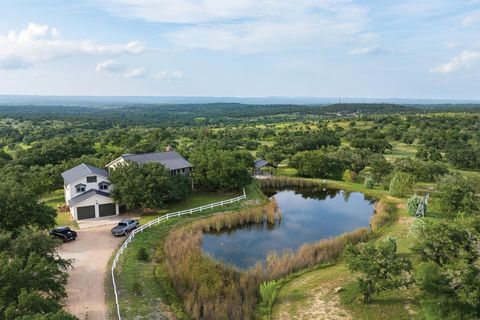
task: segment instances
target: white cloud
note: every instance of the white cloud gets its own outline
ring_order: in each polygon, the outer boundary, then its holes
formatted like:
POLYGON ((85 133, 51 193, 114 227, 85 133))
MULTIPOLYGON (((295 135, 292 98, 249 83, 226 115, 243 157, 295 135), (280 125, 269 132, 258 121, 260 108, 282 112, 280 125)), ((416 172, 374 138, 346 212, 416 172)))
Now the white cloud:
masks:
POLYGON ((179 80, 183 78, 183 73, 179 70, 172 71, 164 70, 156 72, 150 72, 145 66, 139 67, 129 67, 125 65, 114 60, 106 60, 101 62, 96 65, 95 72, 100 73, 104 73, 129 79, 138 78, 145 78, 147 77, 160 80, 166 80, 168 81, 179 80))
POLYGON ((111 60, 107 60, 98 64, 97 65, 95 71, 97 72, 116 73, 120 73, 125 71, 126 70, 126 66, 115 61, 111 60))
POLYGON ((138 67, 140 68, 135 68, 130 70, 124 74, 124 77, 127 78, 141 78, 147 76, 148 74, 146 67, 138 67))
POLYGON ((305 48, 314 47, 321 45, 328 46, 332 43, 338 43, 343 40, 356 38, 366 31, 367 9, 351 0, 238 0, 234 1, 218 0, 109 0, 100 2, 98 5, 115 15, 130 19, 141 19, 152 22, 181 25, 173 31, 167 31, 166 36, 176 47, 189 49, 200 48, 224 51, 244 52, 248 53, 269 50, 273 48, 287 48, 297 45, 301 45, 305 48))
POLYGON ((356 48, 350 51, 350 54, 353 55, 369 55, 376 54, 381 52, 381 49, 376 45, 371 46, 358 48, 356 48))
POLYGON ((183 72, 179 71, 181 70, 171 71, 163 70, 154 74, 153 77, 157 79, 164 80, 170 80, 168 81, 175 80, 179 80, 183 78, 184 77, 183 72))
POLYGON ((463 68, 467 68, 477 61, 480 61, 480 52, 478 51, 465 50, 456 56, 450 61, 446 63, 430 69, 430 72, 444 74, 454 72, 458 70, 463 68))
POLYGON ((6 65, 13 68, 17 65, 20 68, 33 64, 38 61, 42 61, 51 60, 59 57, 79 54, 102 55, 137 54, 144 52, 148 50, 143 43, 137 41, 133 41, 123 44, 99 44, 89 40, 64 40, 60 39, 60 32, 55 28, 45 25, 30 23, 27 28, 19 32, 15 31, 8 32, 8 34, 0 36, 0 65, 4 65, 1 61, 17 61, 17 64, 11 63, 6 65))
POLYGON ((462 25, 466 27, 472 26, 478 23, 480 23, 480 11, 477 11, 466 16, 462 21, 462 25))

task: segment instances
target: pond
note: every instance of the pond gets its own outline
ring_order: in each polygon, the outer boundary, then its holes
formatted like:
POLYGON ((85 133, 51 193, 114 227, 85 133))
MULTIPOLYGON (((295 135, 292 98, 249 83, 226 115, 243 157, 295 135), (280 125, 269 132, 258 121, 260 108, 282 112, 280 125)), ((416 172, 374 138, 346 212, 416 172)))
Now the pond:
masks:
POLYGON ((274 225, 266 223, 241 227, 218 232, 204 233, 202 244, 203 250, 215 258, 244 269, 254 265, 258 261, 264 261, 268 253, 273 250, 279 253, 287 249, 297 250, 303 243, 311 243, 328 238, 363 227, 369 227, 374 210, 374 199, 370 198, 359 192, 351 192, 335 189, 295 189, 290 188, 286 189, 264 189, 263 192, 270 197, 274 196, 281 211, 282 219, 280 223, 274 225))

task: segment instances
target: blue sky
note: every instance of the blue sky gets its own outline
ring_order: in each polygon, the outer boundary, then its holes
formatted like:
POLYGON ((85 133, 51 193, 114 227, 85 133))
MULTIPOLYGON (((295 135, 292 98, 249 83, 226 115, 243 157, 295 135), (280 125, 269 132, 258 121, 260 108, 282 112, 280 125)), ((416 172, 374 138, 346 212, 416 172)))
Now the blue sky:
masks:
POLYGON ((480 0, 381 0, 377 1, 325 0, 143 0, 26 1, 18 0, 0 2, 0 94, 221 96, 300 96, 333 97, 465 99, 480 99, 480 0))

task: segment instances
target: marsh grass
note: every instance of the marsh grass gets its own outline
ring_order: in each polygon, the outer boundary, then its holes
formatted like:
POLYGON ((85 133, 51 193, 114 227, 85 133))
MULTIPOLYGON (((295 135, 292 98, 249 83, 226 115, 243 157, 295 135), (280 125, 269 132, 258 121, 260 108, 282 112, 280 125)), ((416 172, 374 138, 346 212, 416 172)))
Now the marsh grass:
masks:
POLYGON ((398 219, 398 215, 396 213, 396 208, 394 203, 388 202, 382 199, 377 201, 375 205, 375 212, 370 221, 371 227, 374 231, 379 229, 394 222, 398 219))
POLYGON ((182 299, 184 308, 192 319, 248 319, 253 317, 256 305, 260 296, 259 288, 263 282, 275 280, 291 273, 320 264, 331 263, 339 259, 346 245, 350 243, 357 243, 366 239, 369 229, 363 228, 347 233, 335 238, 326 239, 310 244, 305 244, 296 251, 289 250, 279 254, 275 252, 270 252, 264 264, 259 262, 254 266, 246 270, 242 271, 234 267, 215 260, 202 252, 201 245, 202 237, 204 232, 217 232, 248 224, 271 223, 276 223, 280 221, 281 217, 276 201, 273 197, 267 204, 260 206, 241 210, 231 213, 219 215, 193 222, 184 227, 173 230, 168 236, 161 251, 165 262, 165 270, 170 284, 182 299))
POLYGON ((322 186, 326 185, 317 180, 311 180, 302 178, 284 177, 271 177, 273 178, 263 179, 259 180, 259 183, 262 188, 274 188, 295 187, 301 188, 322 186))

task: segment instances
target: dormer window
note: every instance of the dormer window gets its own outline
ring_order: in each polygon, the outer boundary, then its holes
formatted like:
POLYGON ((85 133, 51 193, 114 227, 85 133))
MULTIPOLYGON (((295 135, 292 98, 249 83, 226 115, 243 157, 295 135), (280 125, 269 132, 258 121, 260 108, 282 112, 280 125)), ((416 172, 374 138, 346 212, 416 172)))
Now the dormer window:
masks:
POLYGON ((86 186, 85 184, 79 184, 75 186, 75 187, 77 193, 85 192, 86 186))
POLYGON ((97 176, 88 176, 86 179, 87 183, 93 183, 97 182, 97 176))
POLYGON ((110 184, 110 183, 103 181, 98 184, 99 188, 99 190, 108 190, 108 188, 110 184))

